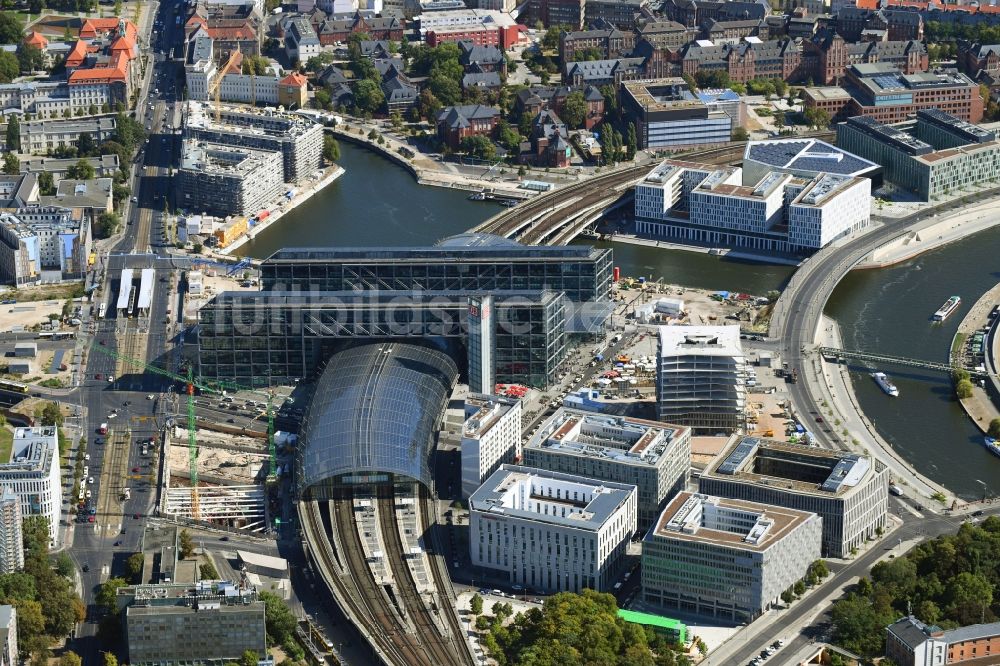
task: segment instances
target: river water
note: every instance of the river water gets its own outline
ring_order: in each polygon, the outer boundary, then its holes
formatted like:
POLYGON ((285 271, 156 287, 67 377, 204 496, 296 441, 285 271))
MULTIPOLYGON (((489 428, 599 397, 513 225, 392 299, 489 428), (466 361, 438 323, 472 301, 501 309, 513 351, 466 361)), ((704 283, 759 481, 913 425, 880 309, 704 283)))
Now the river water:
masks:
MULTIPOLYGON (((846 348, 946 362, 950 341, 962 318, 979 296, 1000 281, 1000 273, 992 263, 1000 252, 1000 230, 984 232, 899 265, 876 271, 854 271, 837 287, 826 311, 840 323, 846 348), (931 324, 929 317, 951 294, 963 297, 962 306, 943 324, 931 324)), ((424 246, 468 229, 502 209, 490 203, 467 201, 468 192, 419 186, 408 172, 379 156, 342 141, 342 164, 347 171, 339 180, 290 213, 239 251, 261 259, 279 248, 289 246, 424 246)), ((859 367, 852 375, 859 403, 885 439, 921 472, 968 499, 982 495, 981 479, 992 493, 1000 493, 1000 459, 990 456, 980 444, 980 434, 953 398, 950 379, 944 374, 892 367, 884 368, 899 388, 901 397, 894 399, 882 393, 866 373, 871 370, 859 367)), ((690 287, 762 294, 782 287, 794 269, 733 260, 705 254, 627 244, 580 241, 614 248, 615 261, 624 275, 641 276, 690 287)))

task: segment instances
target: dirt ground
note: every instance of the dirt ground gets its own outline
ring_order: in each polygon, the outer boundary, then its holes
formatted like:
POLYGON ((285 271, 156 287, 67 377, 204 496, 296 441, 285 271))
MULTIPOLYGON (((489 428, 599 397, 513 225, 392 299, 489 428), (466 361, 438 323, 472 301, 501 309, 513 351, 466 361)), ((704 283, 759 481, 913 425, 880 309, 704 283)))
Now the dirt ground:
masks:
POLYGON ((11 330, 16 326, 20 326, 26 329, 32 326, 48 322, 50 313, 61 317, 64 300, 45 300, 34 302, 19 302, 15 304, 4 305, 0 306, 0 331, 6 332, 11 330))

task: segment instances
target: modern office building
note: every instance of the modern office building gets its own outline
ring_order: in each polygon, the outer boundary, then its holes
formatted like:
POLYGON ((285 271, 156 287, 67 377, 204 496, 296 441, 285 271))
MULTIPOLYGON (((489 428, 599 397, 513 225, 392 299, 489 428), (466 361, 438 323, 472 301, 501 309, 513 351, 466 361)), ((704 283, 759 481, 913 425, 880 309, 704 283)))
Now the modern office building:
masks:
POLYGON ((284 249, 261 263, 262 292, 223 292, 199 311, 199 356, 203 376, 236 381, 284 381, 312 375, 338 340, 412 337, 416 335, 461 339, 469 355, 468 368, 481 380, 484 347, 477 341, 485 339, 481 317, 473 315, 474 343, 468 344, 470 301, 489 295, 493 335, 492 357, 497 380, 545 387, 551 384, 565 356, 570 336, 601 332, 610 313, 611 251, 584 247, 527 247, 499 237, 465 233, 432 247, 401 249, 378 248, 284 249))
POLYGON ((738 326, 660 326, 659 330, 656 387, 657 416, 661 421, 680 424, 691 428, 695 434, 730 433, 745 425, 747 359, 741 346, 738 326))
POLYGON ((964 121, 936 109, 918 111, 914 122, 887 125, 866 117, 851 118, 837 126, 838 144, 883 165, 885 180, 928 201, 1000 180, 1000 145, 995 132, 964 121))
POLYGON ((920 110, 936 108, 967 122, 976 123, 982 120, 985 105, 977 84, 967 76, 953 69, 940 69, 906 75, 893 64, 877 62, 852 64, 847 69, 843 87, 804 88, 803 93, 804 107, 824 109, 835 121, 857 116, 867 116, 884 123, 903 122, 920 110))
POLYGON ((492 296, 484 294, 469 296, 468 324, 467 329, 468 366, 468 384, 470 393, 492 393, 495 385, 495 362, 496 336, 493 309, 492 296))
POLYGON ((798 254, 812 253, 838 238, 852 234, 869 225, 871 181, 865 177, 822 173, 808 179, 777 171, 767 172, 760 180, 749 186, 740 184, 742 173, 738 167, 719 167, 667 160, 656 167, 635 187, 636 231, 642 235, 677 239, 715 246, 744 247, 759 251, 798 254))
POLYGON ((823 518, 823 555, 831 557, 845 557, 886 527, 888 508, 888 467, 877 459, 856 454, 805 447, 761 438, 736 436, 720 453, 705 470, 699 480, 699 492, 706 494, 815 512, 823 518))
POLYGON ((722 109, 710 109, 708 104, 691 93, 682 77, 661 79, 629 81, 622 83, 620 90, 621 107, 627 121, 635 123, 639 149, 673 149, 687 147, 704 147, 729 143, 735 126, 732 117, 722 109))
POLYGON ((9 487, 4 487, 0 493, 0 574, 12 573, 23 568, 24 564, 21 502, 19 496, 9 487))
POLYGON ((495 575, 506 575, 510 583, 546 592, 579 591, 584 588, 607 592, 621 571, 628 543, 636 528, 636 488, 632 485, 594 480, 579 476, 513 465, 502 465, 470 498, 470 555, 473 566, 489 569, 495 575))
POLYGON ((670 502, 653 528, 644 537, 642 545, 642 598, 645 604, 675 612, 710 616, 736 622, 751 622, 779 601, 781 594, 805 576, 811 563, 820 558, 822 521, 817 514, 793 509, 682 492, 670 502))
POLYGON ((470 394, 465 401, 465 421, 463 425, 461 444, 461 482, 463 499, 470 496, 503 464, 519 464, 521 460, 521 404, 520 399, 480 394, 470 394))
POLYGON ((970 625, 946 630, 934 625, 928 625, 912 616, 905 616, 887 627, 885 656, 900 666, 942 666, 970 661, 975 664, 995 663, 1000 655, 1000 622, 970 625))
POLYGON ((315 174, 322 166, 323 127, 307 118, 270 109, 252 110, 242 107, 222 106, 217 120, 212 106, 206 103, 190 101, 184 105, 183 122, 185 138, 237 147, 243 147, 256 150, 280 152, 283 160, 284 183, 297 183, 315 174))
POLYGON ((22 516, 42 516, 47 519, 51 544, 57 544, 59 540, 60 515, 62 506, 62 492, 60 479, 57 430, 54 426, 15 428, 10 460, 0 465, 0 486, 10 490, 20 498, 22 516))
POLYGON ((817 139, 807 138, 803 139, 783 139, 752 141, 748 142, 744 152, 742 166, 742 185, 754 185, 771 172, 780 172, 810 180, 824 173, 852 177, 867 177, 877 186, 881 184, 881 165, 849 152, 840 146, 835 146, 817 139))
POLYGON ((17 615, 15 606, 3 605, 0 608, 0 666, 15 666, 21 662, 19 657, 18 646, 17 615))
POLYGON ((181 160, 177 175, 177 205, 187 211, 221 216, 238 215, 253 215, 272 206, 285 193, 282 154, 275 151, 263 151, 185 139, 182 146, 181 160))
POLYGON ((637 485, 637 526, 644 531, 654 522, 669 498, 686 488, 691 461, 690 429, 648 420, 597 414, 561 407, 542 424, 524 447, 524 462, 527 466, 595 479, 637 485))
POLYGON ((129 663, 139 666, 181 666, 185 664, 218 664, 239 660, 245 650, 252 650, 262 657, 266 656, 265 606, 251 586, 225 581, 205 581, 198 583, 164 583, 123 587, 118 590, 117 602, 124 621, 129 663))

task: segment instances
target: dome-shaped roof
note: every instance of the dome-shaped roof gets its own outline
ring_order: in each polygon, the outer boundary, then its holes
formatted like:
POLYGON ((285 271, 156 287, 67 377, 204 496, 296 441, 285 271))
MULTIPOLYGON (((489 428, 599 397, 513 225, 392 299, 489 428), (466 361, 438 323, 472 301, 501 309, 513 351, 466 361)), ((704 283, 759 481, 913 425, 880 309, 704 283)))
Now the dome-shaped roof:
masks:
POLYGON ((412 478, 431 488, 430 456, 434 438, 434 429, 458 375, 456 364, 446 353, 431 348, 399 343, 375 343, 343 350, 332 357, 319 380, 303 424, 299 458, 300 489, 343 475, 385 473, 412 478))

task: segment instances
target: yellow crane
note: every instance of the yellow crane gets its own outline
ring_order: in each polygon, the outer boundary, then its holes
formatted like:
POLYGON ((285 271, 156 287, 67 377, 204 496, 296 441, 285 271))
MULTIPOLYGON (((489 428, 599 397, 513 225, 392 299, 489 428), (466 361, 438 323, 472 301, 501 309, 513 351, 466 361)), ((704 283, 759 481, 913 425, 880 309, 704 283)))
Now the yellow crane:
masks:
POLYGON ((240 51, 238 48, 231 53, 224 66, 220 68, 214 81, 210 84, 208 93, 210 97, 214 98, 215 121, 219 123, 221 116, 221 84, 226 73, 240 55, 240 51))

